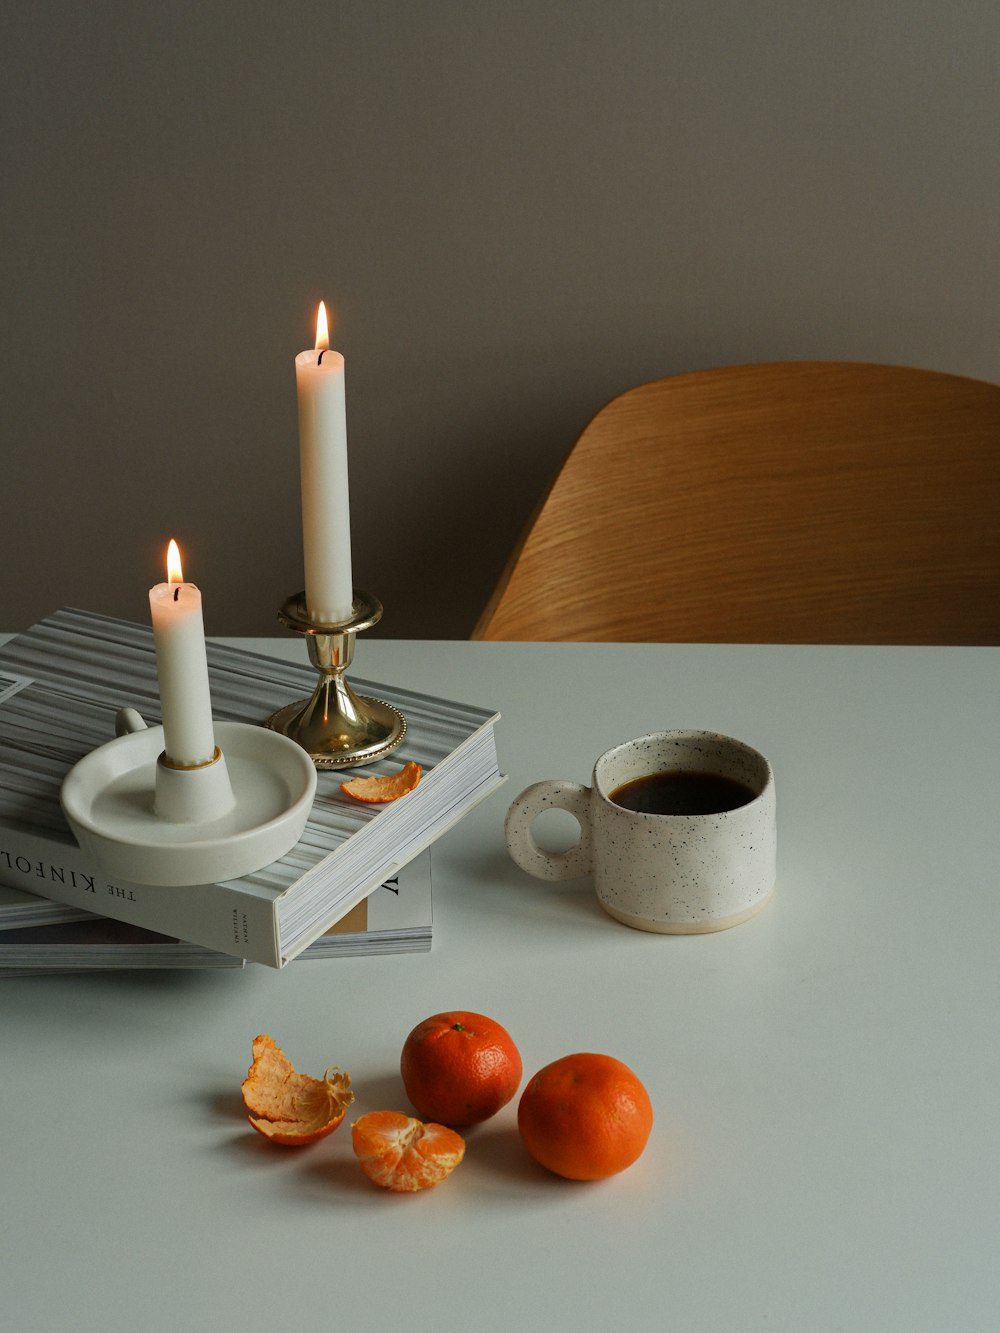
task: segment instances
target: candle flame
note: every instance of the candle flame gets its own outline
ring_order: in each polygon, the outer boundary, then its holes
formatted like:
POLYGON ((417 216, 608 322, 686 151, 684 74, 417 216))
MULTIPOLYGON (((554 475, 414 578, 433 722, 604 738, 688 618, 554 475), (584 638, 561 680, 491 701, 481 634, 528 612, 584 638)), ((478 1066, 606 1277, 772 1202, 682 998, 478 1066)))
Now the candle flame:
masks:
POLYGON ((316 326, 316 333, 315 350, 324 350, 329 348, 329 335, 327 314, 325 303, 321 301, 318 308, 316 326))
POLYGON ((168 546, 167 557, 167 578, 168 584, 179 584, 183 582, 183 575, 180 555, 178 546, 175 540, 171 539, 168 546))

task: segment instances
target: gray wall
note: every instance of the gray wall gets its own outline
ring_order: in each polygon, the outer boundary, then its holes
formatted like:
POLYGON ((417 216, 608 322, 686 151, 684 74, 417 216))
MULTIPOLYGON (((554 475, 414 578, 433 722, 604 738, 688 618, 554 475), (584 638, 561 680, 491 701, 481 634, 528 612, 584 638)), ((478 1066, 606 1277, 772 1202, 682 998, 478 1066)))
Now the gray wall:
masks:
POLYGON ((903 363, 1000 379, 998 99, 1000 9, 993 0, 672 0, 503 0, 188 2, 31 0, 0 18, 3 114, 0 391, 4 501, 0 629, 21 628, 63 603, 142 620, 168 535, 181 539, 189 575, 204 588, 209 633, 276 633, 275 608, 302 585, 293 354, 311 344, 314 304, 323 296, 335 312, 334 344, 347 356, 355 582, 384 601, 386 636, 465 637, 538 493, 593 412, 625 387, 666 374, 726 363, 791 358, 841 358, 903 363))

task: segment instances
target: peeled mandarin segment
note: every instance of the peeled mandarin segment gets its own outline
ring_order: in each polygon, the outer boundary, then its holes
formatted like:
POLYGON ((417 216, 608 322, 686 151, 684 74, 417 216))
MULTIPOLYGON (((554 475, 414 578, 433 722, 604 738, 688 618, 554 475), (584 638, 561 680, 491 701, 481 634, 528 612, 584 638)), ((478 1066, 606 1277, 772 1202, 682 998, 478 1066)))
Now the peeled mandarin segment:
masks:
POLYGON ((298 1073, 270 1036, 260 1035, 253 1042, 253 1063, 242 1086, 243 1098, 250 1114, 249 1121, 255 1130, 275 1142, 290 1145, 310 1143, 332 1132, 338 1127, 354 1097, 348 1074, 333 1068, 327 1070, 322 1081, 298 1073))
POLYGON ((386 803, 397 799, 415 788, 419 783, 422 771, 421 765, 408 761, 402 769, 392 775, 361 778, 354 778, 340 784, 342 792, 356 800, 366 803, 386 803))
POLYGON ((432 1123, 426 1124, 399 1112, 381 1111, 362 1115, 352 1126, 352 1146, 364 1173, 379 1186, 398 1192, 413 1192, 435 1186, 447 1177, 464 1158, 465 1144, 461 1136, 446 1127, 432 1123))

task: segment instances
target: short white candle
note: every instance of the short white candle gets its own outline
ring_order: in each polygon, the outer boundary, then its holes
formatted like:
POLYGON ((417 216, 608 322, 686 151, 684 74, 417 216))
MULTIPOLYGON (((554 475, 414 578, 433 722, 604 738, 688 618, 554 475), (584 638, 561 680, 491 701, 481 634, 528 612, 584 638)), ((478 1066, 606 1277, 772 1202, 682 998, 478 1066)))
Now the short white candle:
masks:
POLYGON ((306 611, 313 622, 327 624, 343 622, 352 618, 353 598, 345 395, 345 364, 342 354, 329 349, 325 304, 320 302, 315 349, 299 353, 295 359, 298 406, 301 495, 306 611))
POLYGON ((175 767, 193 767, 210 762, 216 754, 200 589, 184 581, 176 542, 171 540, 168 550, 168 581, 154 586, 149 593, 164 734, 165 758, 175 767))

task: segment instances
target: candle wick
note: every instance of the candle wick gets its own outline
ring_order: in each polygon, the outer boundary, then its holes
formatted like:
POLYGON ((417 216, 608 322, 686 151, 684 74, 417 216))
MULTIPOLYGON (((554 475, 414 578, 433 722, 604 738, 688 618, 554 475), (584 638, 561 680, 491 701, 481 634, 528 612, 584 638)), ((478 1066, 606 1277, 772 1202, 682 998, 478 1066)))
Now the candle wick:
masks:
POLYGON ((319 355, 317 361, 317 365, 321 365, 323 357, 328 349, 324 348, 325 349, 320 350, 319 355))
POLYGON ((180 588, 180 584, 175 587, 173 600, 176 602, 179 600, 180 588))

